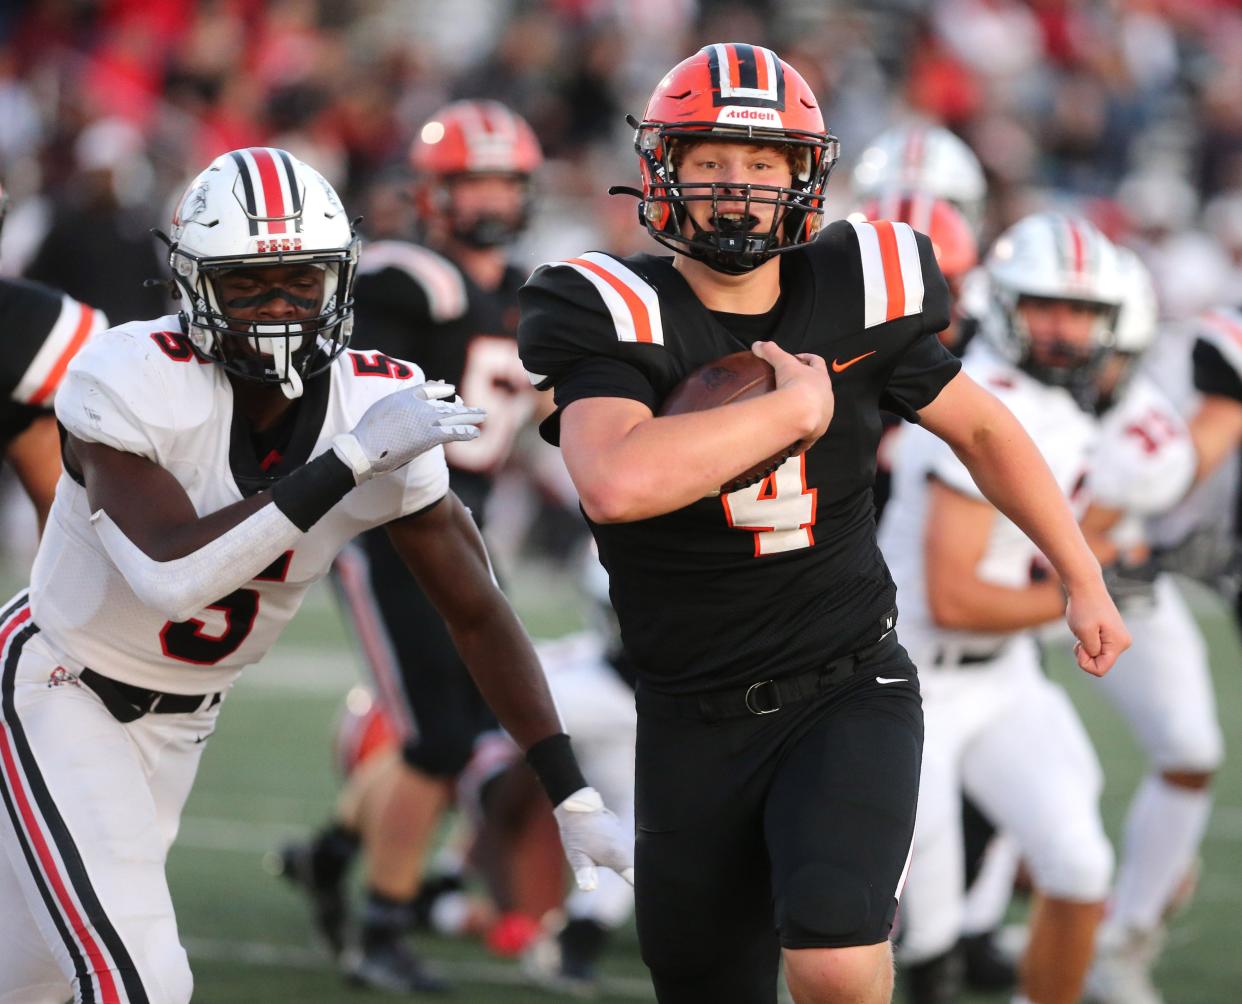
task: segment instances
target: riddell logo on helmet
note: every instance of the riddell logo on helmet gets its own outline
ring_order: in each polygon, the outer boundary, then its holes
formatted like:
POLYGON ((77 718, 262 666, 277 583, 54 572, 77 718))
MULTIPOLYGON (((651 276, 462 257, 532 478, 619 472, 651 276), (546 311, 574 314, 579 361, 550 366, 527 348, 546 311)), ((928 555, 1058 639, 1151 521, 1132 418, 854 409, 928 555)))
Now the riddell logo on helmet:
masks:
POLYGON ((782 126, 782 122, 778 113, 771 109, 755 107, 735 106, 726 106, 719 113, 717 119, 718 123, 732 123, 750 125, 761 124, 765 125, 782 126))

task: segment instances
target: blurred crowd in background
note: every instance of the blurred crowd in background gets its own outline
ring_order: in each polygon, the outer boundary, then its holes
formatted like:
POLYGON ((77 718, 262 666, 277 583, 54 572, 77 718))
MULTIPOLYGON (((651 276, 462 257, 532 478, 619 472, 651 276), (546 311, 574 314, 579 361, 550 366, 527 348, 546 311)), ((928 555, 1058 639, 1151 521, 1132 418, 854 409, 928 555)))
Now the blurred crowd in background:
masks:
POLYGON ((40 279, 102 309, 116 322, 161 314, 167 293, 142 281, 165 273, 151 227, 167 227, 173 201, 191 176, 222 151, 250 145, 281 145, 320 170, 339 190, 368 237, 408 236, 414 222, 405 191, 407 149, 427 115, 449 98, 499 98, 532 122, 550 159, 540 178, 539 212, 518 253, 530 265, 594 247, 629 254, 647 243, 630 199, 606 195, 609 184, 633 184, 637 175, 626 114, 640 115, 659 74, 707 41, 736 40, 771 45, 809 80, 842 144, 842 162, 829 185, 829 219, 851 210, 850 166, 871 138, 893 123, 917 116, 946 125, 971 144, 988 173, 990 201, 985 239, 1034 208, 1072 204, 1147 259, 1157 279, 1165 320, 1178 320, 1213 304, 1242 301, 1242 3, 1233 0, 746 0, 163 0, 37 0, 0 8, 0 176, 12 199, 0 254, 0 271, 40 279))

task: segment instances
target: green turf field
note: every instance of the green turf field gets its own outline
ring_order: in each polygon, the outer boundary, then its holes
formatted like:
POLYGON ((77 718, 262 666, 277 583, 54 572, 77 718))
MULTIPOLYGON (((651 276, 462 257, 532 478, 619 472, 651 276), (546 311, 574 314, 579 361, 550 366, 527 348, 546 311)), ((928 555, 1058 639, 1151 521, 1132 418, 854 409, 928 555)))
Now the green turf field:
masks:
MULTIPOLYGON (((312 940, 302 902, 260 866, 264 852, 324 819, 336 787, 329 755, 330 722, 356 670, 335 611, 325 594, 314 594, 270 660, 247 674, 228 699, 185 813, 181 835, 171 855, 170 877, 182 932, 196 975, 198 1004, 360 1001, 385 997, 347 989, 312 940)), ((1219 779, 1216 811, 1204 847, 1204 874, 1196 901, 1174 927, 1170 947, 1156 973, 1170 1004, 1224 1004, 1242 999, 1242 962, 1237 925, 1242 907, 1242 764, 1228 764, 1219 779)), ((1070 687, 1099 748, 1108 778, 1103 807, 1111 835, 1116 839, 1125 805, 1142 771, 1142 762, 1113 712, 1088 692, 1090 681, 1064 663, 1053 672, 1070 687)), ((525 987, 515 964, 493 958, 475 944, 432 939, 423 949, 456 984, 456 1001, 520 1004, 557 999, 525 987)), ((1242 738, 1242 657, 1228 621, 1209 606, 1202 619, 1212 647, 1220 709, 1227 738, 1242 738)), ((539 596, 538 603, 519 604, 533 633, 548 634, 566 630, 577 617, 578 604, 569 589, 545 578, 535 583, 518 582, 512 592, 517 598, 539 596)), ((605 1001, 652 1000, 630 929, 608 962, 605 1001)))

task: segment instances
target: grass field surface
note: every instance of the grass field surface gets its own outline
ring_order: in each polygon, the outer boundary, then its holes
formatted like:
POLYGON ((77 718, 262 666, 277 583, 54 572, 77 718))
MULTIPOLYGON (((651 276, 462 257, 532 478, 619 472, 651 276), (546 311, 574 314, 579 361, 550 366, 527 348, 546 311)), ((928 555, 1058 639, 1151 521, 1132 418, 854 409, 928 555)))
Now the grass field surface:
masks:
MULTIPOLYGON (((303 901, 261 868, 264 852, 320 823, 329 811, 336 786, 329 753, 331 722, 359 670, 327 593, 315 593, 267 662, 249 671, 228 699, 206 754, 168 869, 181 930, 195 971, 198 1004, 258 1004, 265 1001, 310 1004, 385 998, 346 987, 324 954, 315 947, 303 901)), ((1238 932, 1242 893, 1242 767, 1227 763, 1218 780, 1216 808, 1203 850, 1203 877, 1196 900, 1174 926, 1170 945, 1156 973, 1170 1004, 1230 1004, 1242 998, 1242 962, 1238 932)), ((1117 716, 1091 690, 1090 680, 1060 659, 1051 673, 1070 690, 1097 745, 1108 776, 1103 809, 1111 838, 1117 840, 1126 804, 1143 771, 1143 760, 1117 716)), ((420 948, 454 984, 456 1001, 526 1004, 557 999, 525 985, 516 964, 495 958, 475 943, 425 938, 420 948)), ((1227 738, 1242 737, 1242 656, 1231 624, 1215 606, 1200 603, 1202 622, 1212 649, 1220 712, 1227 738)), ((578 602, 567 586, 546 575, 536 581, 519 580, 512 591, 532 632, 545 636, 568 630, 577 619, 578 602)), ((606 964, 603 1001, 652 1001, 632 929, 624 931, 606 964)), ((1001 998, 970 998, 973 1004, 1001 998)))

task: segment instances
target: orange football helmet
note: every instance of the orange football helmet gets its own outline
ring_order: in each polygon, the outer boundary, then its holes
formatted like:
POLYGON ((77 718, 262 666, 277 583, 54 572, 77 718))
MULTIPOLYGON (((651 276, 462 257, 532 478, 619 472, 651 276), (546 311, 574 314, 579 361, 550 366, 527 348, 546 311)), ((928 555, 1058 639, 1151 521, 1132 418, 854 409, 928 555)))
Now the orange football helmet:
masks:
POLYGON ((410 162, 416 174, 415 203, 423 220, 443 219, 452 235, 476 247, 490 247, 510 243, 525 228, 530 216, 533 193, 532 177, 544 160, 540 144, 532 128, 522 117, 494 100, 459 100, 440 109, 426 121, 410 149, 410 162), (476 176, 498 176, 512 178, 526 187, 521 210, 515 217, 489 214, 458 220, 453 208, 452 185, 456 180, 476 176))
POLYGON ((907 223, 915 230, 925 234, 931 239, 937 262, 951 288, 955 287, 978 262, 978 243, 973 230, 964 213, 950 202, 925 193, 895 191, 867 200, 859 210, 867 220, 893 220, 907 223))
POLYGON ((818 103, 803 77, 768 48, 743 43, 714 43, 672 68, 656 88, 641 122, 636 123, 635 147, 639 155, 642 178, 639 208, 640 221, 657 241, 727 274, 745 274, 776 254, 813 242, 821 224, 827 178, 839 154, 839 141, 826 131, 818 103), (674 153, 678 141, 725 141, 790 148, 798 165, 790 186, 678 182, 674 153), (714 221, 711 231, 700 228, 685 210, 690 201, 716 201, 725 194, 736 200, 739 190, 746 204, 776 205, 771 224, 764 233, 750 229, 755 224, 727 226, 723 220, 714 221))

